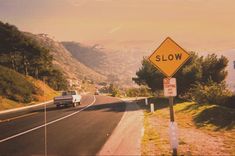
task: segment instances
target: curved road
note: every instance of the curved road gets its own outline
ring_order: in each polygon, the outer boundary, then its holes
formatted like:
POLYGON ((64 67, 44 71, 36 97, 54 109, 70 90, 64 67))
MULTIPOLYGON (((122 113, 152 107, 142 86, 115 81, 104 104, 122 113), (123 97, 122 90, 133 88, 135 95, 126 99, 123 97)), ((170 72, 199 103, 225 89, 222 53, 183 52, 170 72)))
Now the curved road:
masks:
MULTIPOLYGON (((97 154, 119 122, 125 110, 125 103, 115 98, 104 96, 83 95, 81 105, 75 108, 71 107, 58 109, 55 106, 51 104, 47 106, 47 124, 46 147, 48 155, 93 155, 97 154)), ((27 110, 8 114, 0 115, 0 155, 45 155, 45 138, 44 109, 42 105, 41 107, 34 108, 27 110)))

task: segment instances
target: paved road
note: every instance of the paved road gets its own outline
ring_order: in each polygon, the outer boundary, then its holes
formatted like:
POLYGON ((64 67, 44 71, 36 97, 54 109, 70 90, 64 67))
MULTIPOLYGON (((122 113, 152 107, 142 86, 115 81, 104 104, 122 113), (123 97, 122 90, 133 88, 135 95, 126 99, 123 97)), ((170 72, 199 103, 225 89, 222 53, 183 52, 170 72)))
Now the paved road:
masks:
MULTIPOLYGON (((47 106, 47 144, 46 142, 48 155, 92 155, 97 154, 119 122, 125 110, 126 104, 115 98, 102 96, 86 95, 82 97, 81 105, 75 108, 71 107, 67 108, 57 109, 51 104, 47 106)), ((43 107, 40 107, 11 114, 0 115, 0 155, 44 155, 45 151, 45 140, 44 111, 43 107)))

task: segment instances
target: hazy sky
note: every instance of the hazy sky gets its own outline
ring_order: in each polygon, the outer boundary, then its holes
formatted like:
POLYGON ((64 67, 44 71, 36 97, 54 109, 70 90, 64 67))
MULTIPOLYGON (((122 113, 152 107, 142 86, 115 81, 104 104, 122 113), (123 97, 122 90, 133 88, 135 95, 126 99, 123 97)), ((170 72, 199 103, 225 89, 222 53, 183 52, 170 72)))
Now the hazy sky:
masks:
POLYGON ((235 0, 0 0, 0 20, 16 25, 22 30, 37 33, 46 33, 61 41, 76 41, 84 43, 97 43, 106 46, 113 46, 117 45, 150 48, 156 48, 165 37, 170 36, 187 49, 194 50, 208 50, 213 51, 235 49, 235 0))

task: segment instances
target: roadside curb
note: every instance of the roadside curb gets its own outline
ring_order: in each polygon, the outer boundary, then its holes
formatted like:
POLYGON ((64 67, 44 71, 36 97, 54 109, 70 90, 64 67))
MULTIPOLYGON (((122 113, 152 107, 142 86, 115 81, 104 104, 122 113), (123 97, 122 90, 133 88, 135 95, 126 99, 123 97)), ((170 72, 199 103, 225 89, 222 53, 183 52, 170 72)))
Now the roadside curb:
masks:
POLYGON ((53 100, 49 100, 49 101, 44 102, 32 105, 28 106, 21 107, 19 108, 15 108, 2 111, 0 111, 1 116, 3 114, 4 114, 13 112, 25 110, 36 107, 51 103, 53 102, 53 100))
POLYGON ((143 116, 144 118, 143 112, 140 108, 135 102, 131 101, 124 101, 126 104, 126 109, 120 121, 117 126, 114 130, 112 134, 103 146, 99 152, 98 155, 141 155, 141 139, 143 135, 143 116))

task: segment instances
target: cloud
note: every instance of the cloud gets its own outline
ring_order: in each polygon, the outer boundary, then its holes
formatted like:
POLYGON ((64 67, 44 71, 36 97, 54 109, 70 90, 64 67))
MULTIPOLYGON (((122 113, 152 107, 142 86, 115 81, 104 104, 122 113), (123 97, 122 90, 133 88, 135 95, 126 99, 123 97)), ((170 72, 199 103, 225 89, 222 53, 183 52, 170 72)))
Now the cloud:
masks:
POLYGON ((88 0, 67 0, 70 5, 77 7, 81 6, 87 3, 88 0))
POLYGON ((93 1, 102 2, 109 2, 113 0, 95 0, 93 1))
POLYGON ((117 26, 111 29, 111 31, 110 29, 108 33, 111 34, 116 32, 120 30, 122 27, 120 24, 119 26, 117 26))
POLYGON ((109 2, 113 0, 67 0, 69 4, 73 6, 78 7, 85 5, 88 3, 97 2, 109 2))

